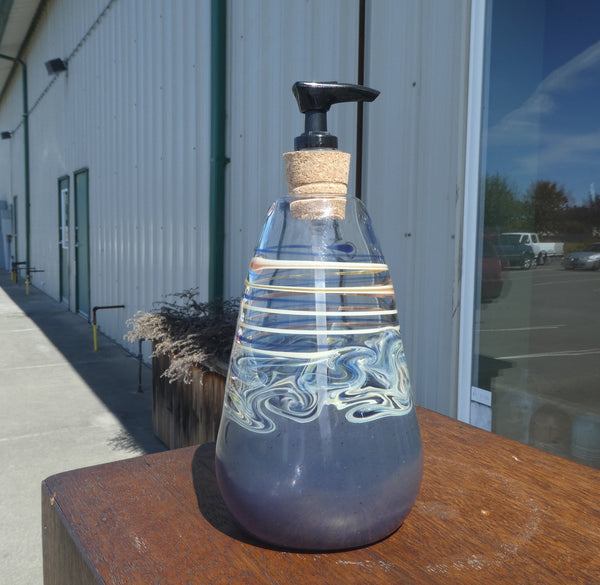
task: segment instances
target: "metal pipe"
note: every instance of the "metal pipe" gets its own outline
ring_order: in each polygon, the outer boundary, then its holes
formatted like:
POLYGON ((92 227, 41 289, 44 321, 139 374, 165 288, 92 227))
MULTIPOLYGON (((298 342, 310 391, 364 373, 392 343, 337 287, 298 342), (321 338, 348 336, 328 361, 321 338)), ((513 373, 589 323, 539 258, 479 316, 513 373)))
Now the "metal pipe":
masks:
POLYGON ((13 282, 18 283, 18 272, 20 268, 20 266, 25 264, 24 260, 20 262, 14 261, 13 260, 11 267, 11 277, 13 281, 13 282))
POLYGON ((97 311, 100 310, 116 309, 121 308, 125 308, 125 305, 113 305, 109 306, 96 306, 92 308, 93 316, 92 323, 93 327, 93 331, 94 351, 98 351, 97 328, 97 311))
POLYGON ((210 195, 209 280, 208 284, 210 300, 223 297, 224 281, 224 261, 225 167, 228 162, 225 151, 226 49, 226 0, 211 0, 211 148, 210 195))
POLYGON ((6 55, 0 53, 0 58, 17 63, 21 66, 22 78, 23 108, 24 153, 24 167, 25 181, 24 185, 25 205, 25 228, 26 258, 25 262, 27 272, 29 272, 30 264, 30 158, 29 147, 28 98, 27 71, 26 63, 22 59, 6 55))
POLYGON ((142 380, 143 358, 142 348, 142 344, 145 340, 140 338, 138 341, 138 393, 143 393, 142 380))
MULTIPOLYGON (((364 119, 363 102, 357 102, 357 120, 355 178, 355 197, 362 200, 363 162, 363 123, 364 119)), ((357 81, 358 85, 365 85, 365 40, 366 18, 366 0, 360 0, 359 5, 358 51, 358 60, 357 81)))

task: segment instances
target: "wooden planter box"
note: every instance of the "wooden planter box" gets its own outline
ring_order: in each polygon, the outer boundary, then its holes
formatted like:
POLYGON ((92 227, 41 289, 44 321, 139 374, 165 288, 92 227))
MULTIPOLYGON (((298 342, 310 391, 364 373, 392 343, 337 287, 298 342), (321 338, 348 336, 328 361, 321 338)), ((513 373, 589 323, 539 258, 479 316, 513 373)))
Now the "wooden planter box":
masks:
POLYGON ((216 441, 222 410, 226 378, 226 366, 220 364, 215 368, 217 372, 198 367, 193 368, 191 384, 180 381, 171 382, 161 375, 169 365, 169 357, 154 357, 152 369, 152 421, 154 434, 169 448, 174 449, 216 441))

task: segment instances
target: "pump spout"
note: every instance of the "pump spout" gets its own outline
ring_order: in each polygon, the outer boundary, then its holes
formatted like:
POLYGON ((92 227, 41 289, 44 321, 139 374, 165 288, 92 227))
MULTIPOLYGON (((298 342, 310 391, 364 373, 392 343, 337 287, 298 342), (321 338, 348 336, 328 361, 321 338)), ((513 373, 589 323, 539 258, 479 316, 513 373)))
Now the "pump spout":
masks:
POLYGON ((350 154, 338 150, 338 139, 327 131, 327 113, 332 105, 345 102, 373 101, 381 92, 364 86, 334 82, 297 82, 291 87, 300 110, 305 116, 305 132, 294 140, 295 151, 283 154, 289 194, 296 198, 290 204, 292 218, 310 220, 328 218, 339 220, 344 218, 350 161, 350 154))
POLYGON ((338 138, 327 131, 327 113, 331 106, 338 103, 372 101, 379 95, 379 91, 363 86, 351 84, 334 82, 296 82, 293 86, 292 91, 297 100, 300 111, 305 114, 305 132, 294 139, 295 150, 318 148, 338 149, 338 138))

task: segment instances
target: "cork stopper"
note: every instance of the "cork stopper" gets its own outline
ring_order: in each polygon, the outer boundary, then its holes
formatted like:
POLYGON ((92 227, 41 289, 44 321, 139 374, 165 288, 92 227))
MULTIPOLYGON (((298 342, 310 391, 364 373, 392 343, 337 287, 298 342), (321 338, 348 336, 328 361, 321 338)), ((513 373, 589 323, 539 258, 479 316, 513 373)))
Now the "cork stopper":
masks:
POLYGON ((289 194, 299 198, 291 202, 292 217, 296 219, 344 219, 347 188, 350 162, 350 154, 335 150, 300 150, 283 154, 284 162, 289 194))

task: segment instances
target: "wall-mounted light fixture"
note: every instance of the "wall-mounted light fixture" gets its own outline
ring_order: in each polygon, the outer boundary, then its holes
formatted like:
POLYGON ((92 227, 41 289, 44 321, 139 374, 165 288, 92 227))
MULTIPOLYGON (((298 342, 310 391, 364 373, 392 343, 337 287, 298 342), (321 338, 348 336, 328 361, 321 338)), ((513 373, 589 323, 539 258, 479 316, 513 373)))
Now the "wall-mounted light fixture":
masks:
POLYGON ((67 64, 64 60, 60 58, 56 58, 45 62, 46 69, 49 75, 53 75, 68 70, 67 64))
POLYGON ((0 134, 1 139, 6 140, 4 139, 9 139, 12 137, 12 133, 9 131, 2 131, 0 134))

